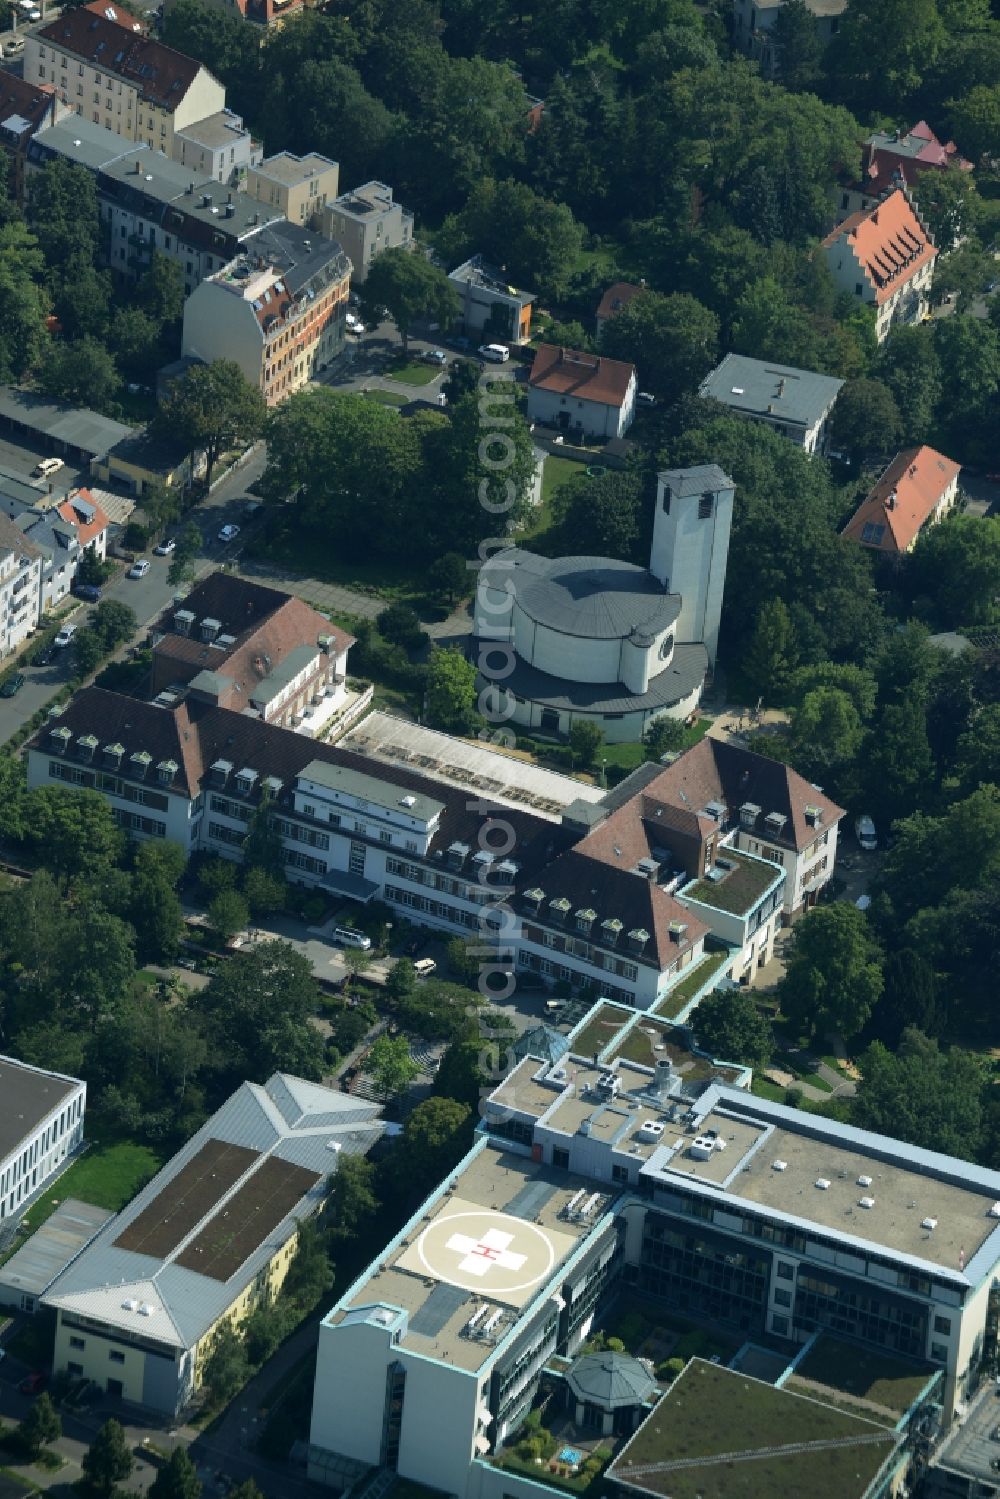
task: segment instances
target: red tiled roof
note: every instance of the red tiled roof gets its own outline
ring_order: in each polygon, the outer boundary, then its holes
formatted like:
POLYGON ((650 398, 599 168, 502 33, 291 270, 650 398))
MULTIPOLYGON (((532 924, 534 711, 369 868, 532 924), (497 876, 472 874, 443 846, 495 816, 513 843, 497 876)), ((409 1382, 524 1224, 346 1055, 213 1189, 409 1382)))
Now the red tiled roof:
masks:
POLYGON ((937 255, 937 251, 928 237, 906 195, 901 189, 897 189, 872 209, 855 213, 832 231, 823 241, 824 247, 831 249, 843 240, 849 239, 863 273, 875 291, 875 299, 878 304, 885 302, 923 266, 937 255))
POLYGON ((598 320, 606 320, 614 316, 621 311, 637 296, 642 294, 647 288, 630 283, 618 282, 608 288, 603 295, 596 314, 598 320))
POLYGON ((540 344, 529 377, 529 384, 535 388, 619 408, 626 398, 630 382, 634 379, 635 369, 632 364, 611 360, 599 355, 568 350, 552 345, 540 344))
POLYGON ((38 128, 52 104, 56 92, 51 85, 30 83, 10 72, 0 69, 0 123, 7 121, 11 115, 17 115, 28 121, 33 130, 38 128))
POLYGON ((89 490, 81 488, 73 493, 57 507, 59 516, 75 527, 80 545, 85 548, 99 536, 109 528, 109 518, 101 507, 93 498, 89 490), (77 496, 84 501, 93 512, 93 518, 89 520, 74 506, 74 500, 77 496))
POLYGON ((120 20, 113 6, 97 3, 66 12, 37 32, 37 36, 57 49, 121 78, 137 88, 142 98, 172 112, 182 100, 201 67, 200 63, 132 29, 133 19, 120 20))
POLYGON ((888 553, 901 553, 907 550, 930 517, 945 491, 960 471, 960 465, 928 446, 902 450, 889 465, 842 532, 844 536, 863 545, 888 553))

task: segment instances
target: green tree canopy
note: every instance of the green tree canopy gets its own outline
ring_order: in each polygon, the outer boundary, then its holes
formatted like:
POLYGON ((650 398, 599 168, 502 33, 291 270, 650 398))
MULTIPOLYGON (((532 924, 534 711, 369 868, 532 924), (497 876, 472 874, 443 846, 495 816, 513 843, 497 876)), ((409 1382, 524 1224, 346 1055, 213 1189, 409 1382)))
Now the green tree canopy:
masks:
POLYGON ((27 1414, 21 1421, 18 1428, 18 1437, 29 1453, 36 1454, 45 1446, 59 1438, 62 1432, 61 1420, 47 1392, 42 1392, 34 1401, 27 1414))
POLYGON ((266 409, 260 390, 248 381, 235 361, 220 359, 208 364, 193 365, 170 386, 160 406, 156 421, 158 432, 172 440, 181 442, 189 453, 205 450, 207 465, 206 479, 209 484, 218 459, 226 449, 247 446, 263 433, 266 409))
POLYGON ((31 839, 48 869, 59 878, 71 879, 85 872, 92 873, 117 861, 124 845, 123 836, 104 797, 98 792, 88 789, 67 789, 46 785, 29 792, 26 801, 26 824, 31 839))
POLYGON ((428 722, 434 727, 450 733, 470 732, 474 719, 476 700, 476 667, 459 650, 434 648, 428 668, 426 699, 428 722))
POLYGON ((852 1106, 852 1121, 864 1128, 872 1129, 920 1147, 975 1160, 982 1126, 983 1069, 979 1057, 954 1047, 941 1052, 935 1043, 914 1029, 906 1029, 896 1053, 876 1041, 860 1059, 861 1080, 852 1106))
POLYGON ((459 309, 457 294, 443 271, 418 251, 411 251, 400 247, 384 251, 373 263, 360 290, 363 315, 377 322, 377 309, 384 306, 395 324, 406 352, 410 332, 414 323, 421 320, 434 321, 446 329, 457 318, 459 309))
POLYGON ((582 246, 583 230, 567 206, 547 199, 526 185, 509 179, 498 182, 489 178, 476 184, 461 212, 445 221, 438 239, 449 265, 457 264, 477 252, 496 265, 503 265, 511 281, 557 296, 565 291, 573 266, 582 246))
POLYGON ((936 622, 943 628, 956 628, 962 625, 986 622, 994 617, 995 601, 1000 592, 1000 518, 951 515, 936 525, 924 528, 919 534, 912 555, 911 572, 914 591, 930 601, 936 622))
POLYGON ((719 325, 717 317, 694 297, 685 293, 664 294, 647 292, 636 297, 602 328, 600 349, 610 357, 636 364, 640 386, 668 402, 694 390, 715 362, 718 354, 719 325))
POLYGON ((409 1044, 404 1036, 393 1037, 383 1033, 374 1043, 365 1061, 365 1069, 372 1077, 383 1099, 393 1098, 404 1092, 419 1073, 419 1067, 410 1054, 409 1044))
POLYGON ((317 1009, 316 985, 308 960, 286 943, 274 940, 234 954, 193 1002, 204 1019, 217 1073, 217 1088, 224 1095, 241 1080, 263 1082, 278 1068, 307 1078, 318 1079, 322 1072, 322 1041, 308 1019, 317 1009))
POLYGON ((200 1499, 202 1487, 195 1464, 184 1447, 175 1447, 166 1464, 160 1467, 149 1491, 150 1499, 200 1499))
POLYGON ((850 903, 838 902, 811 910, 795 928, 787 952, 787 970, 777 989, 781 1012, 803 1032, 813 1036, 839 1035, 848 1041, 861 1031, 882 992, 883 985, 878 946, 863 913, 850 903))
POLYGON ((848 382, 840 392, 831 418, 831 436, 835 445, 846 452, 854 463, 864 464, 887 460, 896 450, 902 431, 902 419, 893 393, 883 381, 867 378, 859 378, 848 382))
POLYGON ((131 1473, 134 1466, 134 1460, 121 1424, 110 1418, 100 1429, 81 1460, 86 1487, 94 1494, 110 1499, 117 1485, 123 1482, 131 1473))
POLYGON ((759 1013, 751 993, 741 990, 737 992, 717 990, 700 1000, 691 1022, 698 1044, 714 1058, 743 1063, 759 1069, 767 1066, 774 1046, 770 1023, 759 1013))

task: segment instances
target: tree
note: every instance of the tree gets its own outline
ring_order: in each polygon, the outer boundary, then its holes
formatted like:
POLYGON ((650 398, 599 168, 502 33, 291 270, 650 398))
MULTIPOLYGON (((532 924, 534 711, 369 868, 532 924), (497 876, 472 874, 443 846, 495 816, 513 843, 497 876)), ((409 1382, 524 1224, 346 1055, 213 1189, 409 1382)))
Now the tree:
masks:
POLYGON ((250 822, 247 836, 243 844, 244 869, 258 869, 283 884, 284 880, 284 868, 282 839, 275 822, 275 809, 272 796, 265 790, 250 822))
POLYGON ((73 946, 67 954, 70 960, 65 989, 85 1017, 92 1032, 96 1031, 99 1025, 128 992, 135 974, 134 948, 135 934, 127 922, 112 914, 94 899, 83 899, 71 922, 68 934, 73 946))
POLYGON ((348 1155, 341 1153, 338 1159, 327 1210, 327 1217, 332 1223, 331 1232, 334 1238, 360 1242, 378 1214, 379 1204, 375 1189, 375 1169, 365 1155, 348 1155))
POLYGON ((172 587, 189 580, 194 576, 193 563, 200 554, 204 545, 202 533, 196 522, 192 520, 186 523, 175 540, 175 548, 168 571, 168 581, 172 587))
POLYGON ((823 48, 818 32, 816 19, 802 0, 786 0, 778 11, 771 29, 770 38, 776 54, 779 75, 782 86, 795 91, 814 90, 820 76, 823 48))
POLYGON ((583 242, 583 229, 565 204, 550 200, 523 183, 488 179, 477 183, 460 213, 446 219, 438 237, 438 245, 450 265, 460 262, 473 253, 480 253, 489 261, 504 266, 511 280, 541 289, 549 297, 564 293, 583 242))
POLYGON ((889 953, 883 966, 884 993, 875 1007, 870 1022, 870 1032, 892 1050, 897 1049, 905 1029, 912 1026, 929 1036, 938 1035, 945 1021, 944 1008, 940 1003, 934 969, 923 954, 908 947, 889 953))
POLYGON ((911 101, 944 44, 946 33, 935 0, 850 0, 840 26, 828 50, 827 63, 839 96, 855 110, 908 111, 911 101))
POLYGON ((883 460, 896 450, 902 431, 902 419, 892 391, 883 381, 866 378, 859 378, 847 382, 840 392, 831 418, 831 438, 836 447, 845 450, 853 462, 861 464, 883 460))
POLYGON ((47 868, 59 879, 69 881, 86 871, 90 875, 115 863, 123 848, 123 836, 104 797, 95 790, 47 786, 33 789, 26 798, 26 823, 31 841, 37 849, 47 868))
POLYGON ((31 1455, 37 1455, 42 1447, 58 1440, 62 1433, 61 1421, 49 1395, 44 1391, 37 1397, 18 1427, 18 1437, 25 1448, 31 1455))
POLYGON ((70 342, 54 341, 47 357, 38 372, 38 384, 43 391, 56 399, 106 412, 112 407, 121 386, 121 379, 112 355, 101 341, 89 336, 70 342))
POLYGON ((281 911, 285 908, 288 888, 283 876, 275 874, 264 868, 255 865, 246 869, 243 880, 243 894, 251 914, 255 918, 281 911))
POLYGON ((779 1006, 786 1018, 803 1032, 822 1037, 835 1033, 850 1041, 862 1028, 881 995, 883 985, 878 946, 861 911, 844 901, 811 910, 795 928, 788 947, 786 972, 778 987, 779 1006))
POLYGON ((458 298, 445 273, 422 254, 399 247, 382 252, 372 265, 360 290, 363 314, 375 322, 378 308, 385 306, 401 337, 405 355, 412 325, 419 320, 435 321, 445 329, 458 317, 458 298))
POLYGON ((834 686, 820 686, 806 693, 791 715, 791 740, 793 756, 807 774, 853 761, 861 745, 863 729, 857 709, 847 693, 834 686))
POLYGON ((275 1302, 268 1302, 257 1306, 243 1324, 242 1335, 249 1363, 256 1367, 264 1363, 271 1357, 290 1330, 295 1314, 287 1299, 280 1299, 275 1302))
POLYGON ((154 317, 135 305, 116 309, 112 318, 109 333, 109 343, 118 366, 134 381, 152 381, 161 354, 160 327, 154 317))
MULTIPOLYGON (((953 164, 943 170, 919 173, 911 189, 911 194, 936 246, 942 251, 952 249, 964 235, 975 229, 982 214, 982 201, 979 197, 972 174, 953 164)), ((935 293, 937 290, 937 267, 935 267, 935 293)))
POLYGON ((976 713, 967 731, 958 738, 956 750, 956 772, 961 786, 967 794, 983 784, 1000 785, 1000 703, 991 703, 976 713))
POLYGON ((246 901, 237 890, 225 890, 218 893, 210 903, 208 913, 210 924, 223 942, 227 942, 238 932, 245 928, 249 921, 249 909, 246 901))
POLYGON ((458 600, 466 596, 471 590, 471 581, 465 558, 458 552, 448 552, 437 558, 428 571, 428 584, 432 593, 449 604, 453 604, 458 600))
POLYGON ((1000 86, 980 84, 950 103, 952 127, 963 148, 974 159, 993 158, 1000 154, 1000 86))
POLYGON ((436 649, 432 650, 427 677, 426 704, 427 719, 431 726, 450 733, 469 733, 473 725, 476 700, 476 669, 474 664, 466 659, 458 649, 436 649))
POLYGON ((182 443, 190 455, 203 449, 206 455, 206 483, 210 484, 215 466, 221 454, 229 448, 247 446, 263 433, 266 409, 260 390, 247 380, 237 364, 230 360, 216 360, 211 363, 194 365, 171 384, 161 404, 155 424, 160 434, 182 443))
POLYGON ((101 223, 95 175, 82 165, 60 157, 54 157, 29 176, 25 219, 44 248, 47 265, 57 275, 82 257, 85 264, 93 265, 100 241, 101 223))
POLYGON ((604 733, 600 726, 587 718, 574 720, 569 731, 569 745, 574 758, 584 769, 592 766, 604 741, 604 733))
POLYGON ((743 662, 743 673, 751 689, 769 703, 780 701, 791 668, 794 664, 794 635, 788 610, 782 599, 776 597, 761 604, 743 662))
POLYGON ((870 804, 880 809, 882 817, 891 822, 907 815, 922 805, 933 780, 934 766, 927 737, 925 704, 911 699, 899 705, 891 704, 882 709, 867 737, 863 759, 864 779, 870 804))
MULTIPOLYGON (((0 378, 5 384, 18 382, 41 361, 47 338, 48 298, 42 287, 36 284, 12 255, 8 258, 1 239, 10 237, 5 229, 0 237, 0 378)), ((33 244, 37 243, 29 236, 24 235, 33 244)))
POLYGON ((250 1373, 248 1360, 243 1338, 230 1321, 226 1321, 216 1332, 202 1371, 202 1383, 207 1388, 212 1405, 217 1407, 227 1404, 245 1384, 250 1373))
POLYGON ((642 528, 642 480, 635 474, 606 469, 595 478, 579 472, 557 487, 552 503, 553 521, 566 541, 567 548, 577 555, 609 556, 623 560, 637 560, 642 528))
POLYGON ((982 1124, 983 1068, 979 1057, 954 1047, 942 1052, 935 1043, 912 1027, 904 1031, 897 1053, 876 1042, 860 1058, 861 1079, 852 1107, 852 1122, 923 1148, 975 1160, 982 1124))
POLYGON ((200 1499, 202 1487, 195 1464, 184 1447, 175 1447, 166 1464, 158 1469, 157 1474, 148 1491, 150 1499, 200 1499))
POLYGON ((109 1499, 118 1484, 128 1478, 134 1468, 134 1460, 122 1427, 118 1421, 110 1418, 100 1429, 84 1456, 81 1464, 87 1488, 93 1493, 109 1499))
POLYGON ((410 651, 419 650, 426 642, 428 637, 422 628, 419 617, 413 608, 403 603, 394 603, 381 611, 377 617, 376 624, 379 631, 385 639, 410 651))
POLYGON ((305 1313, 311 1311, 334 1283, 334 1272, 321 1235, 315 1223, 307 1219, 299 1224, 294 1255, 290 1265, 283 1289, 305 1313))
POLYGON ((215 1092, 227 1096, 236 1080, 264 1082, 278 1068, 309 1079, 318 1079, 322 1074, 323 1046, 318 1031, 308 1022, 318 1008, 316 983, 308 960, 285 942, 275 941, 255 944, 251 949, 237 951, 191 1002, 203 1019, 215 1071, 215 1092))
POLYGON ((457 1163, 470 1141, 472 1112, 469 1106, 448 1098, 432 1097, 419 1104, 409 1115, 404 1125, 402 1136, 396 1144, 393 1159, 393 1173, 401 1196, 406 1200, 421 1199, 432 1184, 436 1185, 457 1163))
POLYGON ((658 761, 669 752, 681 750, 684 746, 686 731, 682 721, 662 713, 649 724, 643 736, 644 759, 658 761))
POLYGON ((405 998, 412 994, 416 985, 416 972, 412 960, 401 956, 391 968, 385 980, 384 991, 389 1000, 395 1002, 405 998))
POLYGON ((912 575, 914 591, 930 600, 936 622, 943 628, 957 628, 964 624, 990 620, 995 597, 1000 593, 1000 518, 951 515, 937 525, 926 527, 919 533, 912 555, 912 575))
POLYGON ((419 1067, 411 1056, 408 1043, 404 1037, 391 1037, 384 1033, 375 1041, 365 1061, 365 1070, 369 1073, 382 1097, 387 1100, 402 1094, 419 1074, 419 1067))
POLYGON ((104 654, 110 654, 121 644, 131 639, 137 633, 138 625, 137 617, 131 607, 114 600, 103 599, 98 603, 91 620, 91 627, 101 644, 104 654))
POLYGON ((698 1045, 716 1059, 743 1062, 759 1070, 767 1066, 773 1046, 773 1039, 769 1022, 760 1015, 751 993, 744 991, 717 990, 702 999, 694 1013, 692 1025, 698 1045))
POLYGON ((833 687, 848 695, 861 721, 870 719, 876 707, 877 685, 871 670, 849 663, 820 662, 797 668, 789 681, 789 689, 792 700, 800 705, 809 693, 820 687, 833 687))
POLYGON ((672 403, 684 394, 693 391, 715 362, 718 354, 719 324, 717 316, 687 292, 667 295, 646 292, 636 297, 602 328, 601 351, 610 357, 636 364, 641 387, 672 403))

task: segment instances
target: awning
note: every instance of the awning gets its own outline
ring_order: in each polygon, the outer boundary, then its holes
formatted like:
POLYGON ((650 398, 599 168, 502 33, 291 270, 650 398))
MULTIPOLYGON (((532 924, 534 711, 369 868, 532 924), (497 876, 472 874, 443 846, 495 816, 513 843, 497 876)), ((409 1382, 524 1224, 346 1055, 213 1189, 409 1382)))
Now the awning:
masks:
POLYGON ((379 887, 377 883, 349 870, 329 869, 321 883, 330 890, 366 904, 371 902, 378 892, 379 887))

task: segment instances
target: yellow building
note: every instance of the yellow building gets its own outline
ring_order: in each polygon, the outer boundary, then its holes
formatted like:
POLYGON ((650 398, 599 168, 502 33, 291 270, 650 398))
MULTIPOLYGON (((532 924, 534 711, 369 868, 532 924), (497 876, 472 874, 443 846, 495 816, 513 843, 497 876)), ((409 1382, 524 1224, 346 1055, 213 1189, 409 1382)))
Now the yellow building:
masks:
POLYGON ((201 1383, 202 1368, 218 1328, 227 1321, 237 1326, 256 1308, 279 1292, 294 1254, 299 1224, 323 1206, 340 1152, 366 1152, 382 1133, 378 1107, 285 1074, 275 1074, 264 1087, 246 1082, 128 1206, 112 1220, 55 1282, 42 1301, 57 1312, 53 1371, 88 1378, 113 1397, 173 1416, 189 1403, 201 1383))

